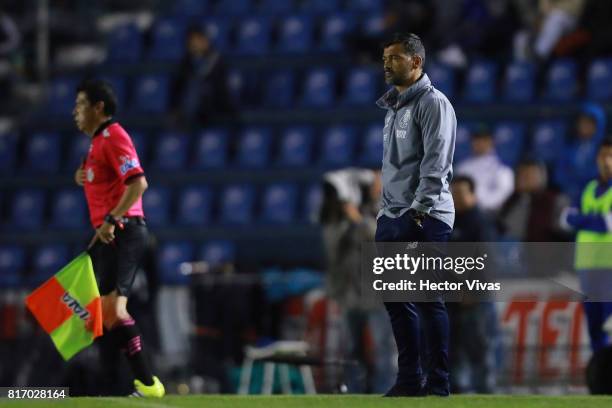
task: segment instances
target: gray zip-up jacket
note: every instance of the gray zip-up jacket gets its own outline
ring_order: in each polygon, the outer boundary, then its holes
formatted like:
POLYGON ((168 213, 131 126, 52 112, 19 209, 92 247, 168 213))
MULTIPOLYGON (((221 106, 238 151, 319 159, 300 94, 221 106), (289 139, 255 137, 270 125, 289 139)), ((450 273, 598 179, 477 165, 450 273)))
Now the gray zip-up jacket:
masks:
POLYGON ((454 153, 456 133, 456 117, 453 107, 444 94, 434 88, 427 75, 423 74, 420 79, 400 94, 393 87, 376 102, 378 106, 387 110, 383 132, 382 195, 381 209, 378 216, 384 215, 393 218, 399 217, 412 208, 438 219, 452 227, 454 223, 454 206, 449 187, 452 176, 452 162, 454 153))

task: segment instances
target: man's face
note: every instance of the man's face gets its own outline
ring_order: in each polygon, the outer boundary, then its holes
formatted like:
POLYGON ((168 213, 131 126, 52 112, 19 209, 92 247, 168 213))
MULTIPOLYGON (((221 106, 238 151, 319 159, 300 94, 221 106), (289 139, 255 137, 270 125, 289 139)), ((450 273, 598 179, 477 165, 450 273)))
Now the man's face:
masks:
POLYGON ((402 44, 394 44, 385 48, 382 56, 383 63, 385 82, 390 85, 399 86, 407 86, 410 82, 410 78, 414 78, 416 70, 420 69, 420 59, 418 62, 419 57, 410 55, 406 53, 402 44))
POLYGON ((73 115, 77 128, 84 133, 90 133, 95 130, 99 108, 97 108, 91 104, 84 92, 79 92, 76 97, 75 106, 73 110, 73 115))
POLYGON ((488 136, 479 136, 473 138, 471 143, 472 147, 473 154, 477 156, 481 156, 490 153, 494 148, 494 141, 492 137, 488 136))
POLYGON ((582 140, 588 140, 592 138, 595 134, 597 130, 597 125, 594 119, 587 115, 580 115, 577 121, 577 131, 578 137, 582 140))
POLYGON ((200 56, 204 55, 209 51, 210 47, 210 42, 207 37, 200 33, 192 33, 189 37, 187 42, 187 46, 190 53, 195 56, 200 56))
POLYGON ((516 190, 520 192, 534 192, 541 191, 545 186, 545 182, 544 175, 542 170, 539 166, 530 164, 526 164, 519 167, 517 171, 516 184, 516 190))
POLYGON ((597 159, 597 163, 600 175, 603 179, 608 180, 612 179, 612 147, 601 147, 598 153, 597 159))
POLYGON ((468 182, 461 181, 451 183, 451 190, 455 207, 459 212, 468 210, 472 208, 476 205, 476 197, 474 193, 470 190, 470 186, 468 182))

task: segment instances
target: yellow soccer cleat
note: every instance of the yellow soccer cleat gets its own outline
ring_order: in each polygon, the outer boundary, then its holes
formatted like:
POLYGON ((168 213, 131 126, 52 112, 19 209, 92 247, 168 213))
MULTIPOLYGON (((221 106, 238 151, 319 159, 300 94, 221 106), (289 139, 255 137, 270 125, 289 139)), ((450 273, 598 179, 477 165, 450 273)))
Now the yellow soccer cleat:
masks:
POLYGON ((148 386, 143 384, 142 382, 137 379, 134 380, 134 384, 136 391, 132 395, 134 396, 156 398, 162 398, 165 394, 165 390, 164 386, 159 379, 155 376, 153 376, 153 384, 148 386))

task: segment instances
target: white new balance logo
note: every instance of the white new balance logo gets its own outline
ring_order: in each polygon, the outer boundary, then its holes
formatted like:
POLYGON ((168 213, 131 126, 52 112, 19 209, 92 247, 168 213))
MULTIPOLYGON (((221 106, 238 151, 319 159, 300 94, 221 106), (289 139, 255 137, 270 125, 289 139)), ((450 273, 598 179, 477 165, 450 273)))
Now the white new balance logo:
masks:
POLYGON ((406 139, 407 135, 407 131, 405 130, 396 130, 396 138, 399 139, 406 139))

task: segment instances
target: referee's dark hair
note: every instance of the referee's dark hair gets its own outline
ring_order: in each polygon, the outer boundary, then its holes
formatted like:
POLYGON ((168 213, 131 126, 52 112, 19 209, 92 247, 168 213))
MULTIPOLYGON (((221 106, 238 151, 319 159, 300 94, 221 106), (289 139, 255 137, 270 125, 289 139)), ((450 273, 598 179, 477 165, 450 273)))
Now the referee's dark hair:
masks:
POLYGON ((115 114, 117 107, 117 98, 110 84, 105 81, 97 79, 85 79, 77 87, 77 93, 82 92, 86 95, 88 100, 93 105, 99 102, 104 102, 104 113, 109 116, 113 116, 115 114))
POLYGON ((606 148, 611 148, 612 146, 612 135, 611 135, 609 136, 608 136, 603 140, 599 146, 599 149, 606 148))
POLYGON ((425 48, 421 39, 419 36, 413 33, 398 33, 393 34, 388 40, 383 43, 383 48, 386 48, 392 45, 398 44, 402 44, 403 47, 406 53, 412 55, 418 55, 422 60, 422 66, 424 66, 425 62, 426 55, 425 48))
POLYGON ((457 184, 462 182, 467 183, 470 193, 474 193, 475 191, 475 184, 474 180, 470 177, 465 175, 460 175, 452 178, 452 184, 457 184))

